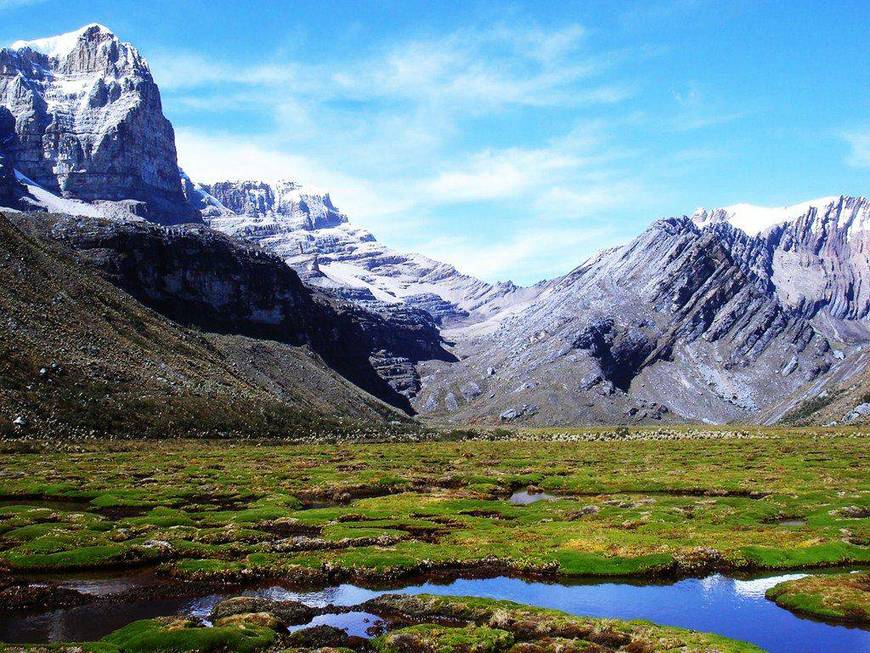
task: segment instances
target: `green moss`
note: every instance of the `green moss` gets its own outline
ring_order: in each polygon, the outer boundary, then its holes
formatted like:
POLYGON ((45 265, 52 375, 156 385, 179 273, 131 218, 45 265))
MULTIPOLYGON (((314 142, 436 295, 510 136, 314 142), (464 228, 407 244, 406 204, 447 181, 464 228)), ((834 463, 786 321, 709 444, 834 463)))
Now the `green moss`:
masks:
POLYGON ((142 491, 136 490, 119 490, 121 489, 106 494, 102 494, 96 497, 91 500, 91 505, 96 508, 140 507, 148 507, 154 504, 142 498, 142 491))
POLYGON ((63 525, 56 522, 42 522, 13 529, 4 533, 4 537, 10 540, 25 542, 33 540, 63 529, 63 525))
POLYGON ((870 573, 853 573, 816 576, 798 579, 781 583, 767 591, 766 596, 782 607, 798 613, 834 621, 844 621, 866 625, 870 625, 870 573))
POLYGON ((17 653, 22 650, 42 653, 44 651, 56 651, 66 653, 120 653, 118 647, 113 644, 105 642, 84 642, 72 644, 60 642, 40 644, 8 644, 0 643, 0 653, 17 653))
POLYGON ((8 495, 88 498, 99 514, 23 506, 0 508, 0 556, 21 569, 68 569, 139 563, 159 557, 157 549, 140 546, 149 539, 171 542, 179 574, 236 573, 255 567, 259 574, 304 574, 328 565, 351 576, 374 577, 387 571, 399 574, 419 569, 423 560, 442 567, 476 565, 482 558, 495 558, 506 570, 555 571, 568 576, 680 573, 682 561, 699 549, 715 548, 725 563, 737 568, 784 569, 870 561, 870 518, 866 514, 868 485, 861 456, 869 437, 862 433, 765 430, 741 434, 743 438, 700 439, 685 429, 674 431, 687 439, 586 442, 446 442, 406 444, 267 445, 236 441, 95 442, 82 445, 82 453, 46 452, 37 457, 14 449, 3 455, 8 474, 1 483, 8 495), (518 507, 504 500, 512 488, 533 482, 554 492, 561 498, 518 507), (300 553, 273 553, 276 541, 298 535, 327 539, 330 546, 300 553), (375 496, 307 511, 297 497, 330 497, 345 493, 375 496), (399 541, 389 546, 359 546, 361 539, 385 535, 399 541), (804 526, 784 526, 777 521, 795 515, 806 519, 804 526))
MULTIPOLYGON (((33 550, 19 552, 15 550, 4 552, 3 557, 16 568, 28 570, 51 570, 96 568, 113 565, 124 560, 130 550, 129 545, 113 544, 91 546, 47 553, 34 552, 33 550)), ((144 554, 139 560, 143 560, 148 557, 144 554)), ((44 543, 47 548, 51 543, 44 543)))
POLYGON ((432 653, 453 653, 457 651, 463 651, 467 653, 492 653, 496 651, 505 650, 513 643, 513 635, 503 630, 468 625, 462 628, 441 626, 430 624, 421 624, 397 630, 377 638, 373 642, 375 649, 384 653, 416 653, 423 650, 432 653))
POLYGON ((590 575, 606 575, 619 576, 648 574, 654 571, 671 568, 675 560, 672 556, 665 554, 657 554, 641 556, 633 558, 611 557, 594 554, 570 551, 556 553, 556 558, 564 574, 577 576, 590 575))
POLYGON ((716 651, 720 653, 760 653, 761 649, 750 644, 714 635, 677 628, 659 626, 648 622, 590 618, 569 615, 555 610, 538 608, 507 601, 469 597, 395 594, 378 597, 366 604, 368 610, 402 613, 420 624, 388 633, 374 641, 375 647, 383 653, 412 653, 418 651, 495 651, 508 649, 514 639, 528 644, 531 650, 587 650, 605 653, 611 651, 716 651), (434 624, 448 620, 452 627, 434 624))
POLYGON ((194 520, 184 511, 170 508, 158 507, 140 517, 133 517, 124 519, 122 523, 127 526, 148 525, 159 527, 188 526, 194 526, 194 520))
POLYGON ((271 645, 277 634, 271 629, 246 625, 225 627, 198 627, 185 623, 177 619, 170 623, 165 620, 152 619, 134 622, 104 638, 102 642, 115 646, 126 653, 172 652, 199 651, 203 652, 225 650, 247 653, 271 645))
POLYGON ((842 542, 832 542, 822 545, 801 547, 790 549, 757 546, 745 547, 741 551, 754 568, 788 569, 814 567, 828 565, 851 563, 861 563, 870 561, 870 549, 842 542))

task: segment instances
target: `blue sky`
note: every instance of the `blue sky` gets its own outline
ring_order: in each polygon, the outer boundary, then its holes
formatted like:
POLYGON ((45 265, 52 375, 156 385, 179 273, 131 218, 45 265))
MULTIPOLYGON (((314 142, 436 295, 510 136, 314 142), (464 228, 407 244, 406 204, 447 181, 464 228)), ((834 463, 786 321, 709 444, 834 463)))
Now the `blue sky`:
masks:
POLYGON ((833 193, 867 195, 870 166, 870 52, 866 39, 870 2, 831 1, 665 0, 657 2, 308 2, 0 0, 0 42, 47 36, 97 21, 140 48, 161 87, 165 112, 176 128, 181 163, 194 179, 291 178, 330 192, 336 204, 388 245, 427 253, 489 280, 510 278, 525 283, 567 272, 598 249, 627 241, 655 218, 741 202, 779 206, 833 193))

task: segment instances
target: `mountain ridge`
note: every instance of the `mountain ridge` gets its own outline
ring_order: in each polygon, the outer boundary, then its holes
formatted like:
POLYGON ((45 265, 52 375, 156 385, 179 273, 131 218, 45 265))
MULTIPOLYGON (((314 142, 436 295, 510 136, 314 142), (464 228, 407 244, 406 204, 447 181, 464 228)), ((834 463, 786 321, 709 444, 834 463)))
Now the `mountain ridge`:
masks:
POLYGON ((350 427, 359 428, 361 422, 386 428, 388 422, 405 419, 399 412, 356 387, 331 370, 312 350, 271 341, 257 341, 239 335, 207 333, 186 328, 143 305, 81 260, 75 250, 47 234, 51 222, 71 219, 44 213, 39 216, 0 213, 0 352, 0 435, 36 435, 42 437, 215 437, 242 436, 302 438, 350 427))
POLYGON ((12 166, 35 185, 66 199, 120 203, 130 213, 162 222, 198 221, 198 215, 184 197, 179 179, 173 127, 163 114, 160 94, 146 61, 132 45, 122 41, 106 28, 93 24, 59 37, 18 42, 0 52, 0 149, 12 166))
POLYGON ((526 288, 508 282, 488 283, 424 255, 395 251, 355 224, 333 202, 331 196, 289 179, 273 183, 254 180, 198 183, 178 168, 173 129, 162 113, 160 93, 141 54, 101 25, 93 24, 59 37, 18 42, 0 53, 0 205, 21 211, 37 208, 87 217, 63 222, 52 234, 77 250, 81 259, 136 298, 175 321, 261 340, 274 338, 290 346, 308 344, 353 382, 393 404, 437 420, 548 423, 777 420, 831 387, 860 382, 849 366, 866 366, 862 349, 870 340, 870 205, 863 196, 828 196, 781 208, 738 204, 656 221, 628 243, 595 254, 564 275, 526 288))

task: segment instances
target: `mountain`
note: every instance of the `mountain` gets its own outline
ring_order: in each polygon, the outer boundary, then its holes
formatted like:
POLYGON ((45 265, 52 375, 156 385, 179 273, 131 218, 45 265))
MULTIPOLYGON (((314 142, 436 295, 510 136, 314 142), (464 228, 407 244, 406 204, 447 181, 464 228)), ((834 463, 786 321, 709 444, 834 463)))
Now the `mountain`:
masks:
POLYGON ((35 207, 94 215, 125 212, 165 224, 198 220, 198 215, 185 198, 179 177, 173 127, 163 115, 160 94, 145 60, 131 44, 122 42, 105 27, 93 23, 68 34, 30 41, 18 41, 0 51, 0 150, 27 193, 17 199, 35 207), (53 196, 74 202, 70 205, 51 203, 53 196))
MULTIPOLYGON (((741 266, 756 276, 763 287, 776 294, 784 305, 815 321, 837 335, 848 339, 853 329, 858 329, 862 338, 868 335, 862 322, 870 313, 870 202, 862 197, 833 197, 812 201, 787 209, 770 223, 746 237, 741 234, 732 238, 729 246, 739 258, 741 266)), ((748 222, 738 213, 730 214, 726 223, 738 225, 748 222)), ((714 225, 724 223, 720 219, 712 221, 714 225)), ((722 210, 712 215, 722 215, 722 210)))
POLYGON ((309 397, 304 381, 290 372, 286 384, 258 369, 260 356, 270 370, 303 348, 330 370, 388 404, 438 420, 552 424, 665 421, 856 421, 870 414, 870 281, 868 201, 864 198, 832 196, 777 209, 740 204, 657 221, 629 244, 601 252, 564 276, 523 289, 509 282, 489 284, 425 256, 393 250, 347 218, 328 195, 295 182, 231 181, 200 185, 178 168, 172 127, 163 115, 159 91, 140 53, 100 25, 90 25, 65 35, 15 44, 0 51, 0 206, 19 212, 16 224, 44 242, 57 242, 80 265, 179 328, 195 328, 211 338, 248 339, 231 350, 255 352, 245 367, 266 392, 309 397), (37 216, 34 209, 65 215, 37 216))
POLYGON ((659 221, 627 245, 602 252, 563 277, 547 283, 534 299, 486 322, 444 332, 461 362, 455 365, 431 364, 421 371, 423 384, 414 405, 437 419, 523 421, 541 424, 665 420, 731 421, 778 420, 810 398, 828 378, 843 383, 868 365, 861 348, 866 339, 865 301, 867 199, 842 197, 811 203, 755 229, 741 210, 723 209, 659 221))
POLYGON ((310 348, 333 369, 364 390, 401 409, 409 410, 408 396, 417 388, 415 364, 422 359, 453 359, 441 346, 441 335, 428 315, 408 310, 382 314, 339 301, 303 284, 295 272, 278 258, 258 248, 229 238, 202 225, 182 225, 166 228, 141 221, 122 221, 92 218, 33 214, 20 218, 35 231, 79 253, 79 261, 101 271, 105 278, 145 305, 177 323, 212 333, 226 333, 310 348))
POLYGON ((367 230, 351 225, 346 215, 335 207, 329 195, 307 192, 301 185, 286 180, 273 185, 261 181, 225 182, 198 186, 204 218, 212 228, 232 236, 250 241, 279 256, 300 273, 307 282, 363 304, 400 305, 425 310, 441 325, 484 319, 536 291, 532 289, 522 289, 509 282, 490 284, 459 272, 452 266, 418 254, 404 254, 384 246, 367 230))
POLYGON ((57 215, 0 214, 0 434, 11 432, 52 437, 102 435, 147 437, 225 435, 304 437, 365 423, 385 430, 388 421, 403 420, 400 413, 359 389, 331 370, 311 348, 228 333, 221 334, 189 329, 148 308, 82 261, 78 252, 49 235, 60 224, 74 219, 57 215))
POLYGON ((721 208, 713 209, 698 208, 691 216, 694 223, 701 227, 717 224, 726 223, 738 228, 749 236, 757 235, 773 226, 793 221, 802 216, 807 214, 811 208, 819 209, 837 201, 839 197, 831 196, 803 202, 794 205, 779 207, 766 207, 743 203, 721 208))

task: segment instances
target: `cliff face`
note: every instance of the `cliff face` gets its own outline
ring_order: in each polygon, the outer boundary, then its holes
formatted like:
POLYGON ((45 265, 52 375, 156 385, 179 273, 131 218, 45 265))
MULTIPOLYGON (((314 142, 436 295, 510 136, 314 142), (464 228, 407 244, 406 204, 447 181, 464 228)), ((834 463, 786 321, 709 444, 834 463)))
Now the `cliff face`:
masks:
POLYGON ((201 185, 190 193, 191 197, 198 195, 204 217, 211 227, 229 235, 252 242, 279 256, 300 273, 307 282, 370 308, 384 309, 390 305, 401 310, 415 308, 426 312, 440 325, 485 319, 518 300, 536 294, 535 288, 519 288, 510 282, 491 284, 461 273, 451 265, 414 253, 403 253, 383 245, 367 230, 349 223, 347 216, 336 208, 328 194, 314 193, 289 180, 272 184, 255 181, 226 181, 208 185, 201 185))
POLYGON ((368 392, 398 407, 409 410, 408 397, 419 385, 413 364, 423 359, 450 357, 442 348, 440 334, 430 317, 418 311, 380 314, 334 299, 306 287, 295 272, 274 255, 236 241, 203 226, 191 225, 164 228, 142 222, 127 222, 60 216, 42 221, 45 233, 79 252, 84 261, 100 270, 106 278, 146 305, 177 322, 198 327, 211 332, 228 333, 310 347, 343 376, 368 392))
POLYGON ((75 252, 46 236, 54 221, 52 215, 0 214, 0 339, 0 434, 15 433, 48 437, 106 435, 137 437, 229 436, 311 438, 344 431, 363 422, 384 429, 387 421, 402 420, 401 414, 341 378, 309 349, 236 335, 222 335, 187 329, 143 305, 79 259, 75 252))
MULTIPOLYGON (((805 317, 785 306, 737 262, 717 230, 698 228, 688 217, 659 221, 628 245, 605 252, 544 287, 539 296, 496 323, 457 331, 458 351, 462 362, 447 369, 430 365, 416 403, 422 411, 458 419, 526 419, 552 423, 605 422, 662 419, 728 420, 751 419, 755 412, 821 376, 832 366, 835 357, 827 340, 805 317)), ((734 229, 720 224, 719 230, 734 229)))
POLYGON ((26 188, 18 182, 14 173, 14 169, 10 166, 6 158, 0 153, 0 205, 17 210, 22 210, 24 206, 22 199, 27 195, 26 188))
POLYGON ((209 215, 216 216, 227 215, 227 210, 237 215, 242 215, 254 218, 281 217, 285 227, 304 230, 311 230, 335 227, 348 222, 348 218, 334 206, 329 195, 310 192, 294 181, 283 181, 273 184, 257 181, 229 182, 225 181, 209 185, 203 184, 201 189, 221 205, 207 202, 209 215))
POLYGON ((198 214, 185 199, 179 178, 173 128, 162 112, 160 94, 146 63, 133 46, 122 42, 103 26, 90 25, 76 32, 42 40, 17 42, 10 48, 0 49, 0 147, 13 167, 37 185, 63 198, 91 201, 127 201, 130 211, 148 219, 167 224, 199 220, 198 214))

